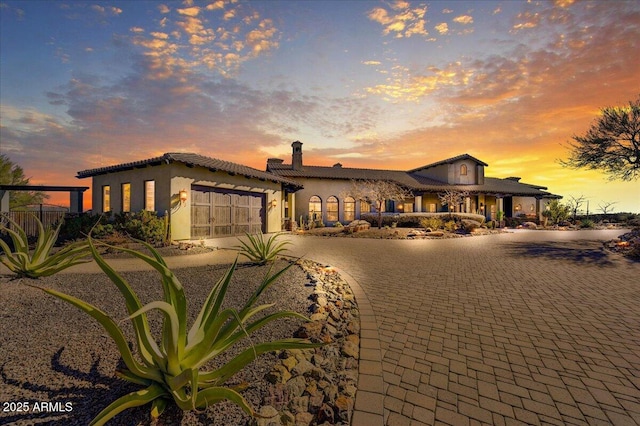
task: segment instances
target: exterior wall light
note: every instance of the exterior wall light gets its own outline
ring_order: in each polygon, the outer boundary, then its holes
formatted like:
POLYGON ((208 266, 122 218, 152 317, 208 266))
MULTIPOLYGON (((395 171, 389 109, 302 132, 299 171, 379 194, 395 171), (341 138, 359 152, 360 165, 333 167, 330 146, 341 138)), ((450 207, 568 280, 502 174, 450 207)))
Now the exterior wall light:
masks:
POLYGON ((277 204, 277 200, 276 199, 272 199, 270 203, 270 207, 272 208, 276 208, 277 204))
POLYGON ((183 189, 179 191, 179 199, 181 203, 183 206, 187 204, 186 203, 188 196, 187 191, 184 189, 183 189))

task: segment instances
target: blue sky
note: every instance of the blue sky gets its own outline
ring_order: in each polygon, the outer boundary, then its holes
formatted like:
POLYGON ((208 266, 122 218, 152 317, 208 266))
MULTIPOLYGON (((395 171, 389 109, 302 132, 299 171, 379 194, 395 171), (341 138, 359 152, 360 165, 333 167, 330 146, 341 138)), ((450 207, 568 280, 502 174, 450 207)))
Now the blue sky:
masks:
POLYGON ((74 178, 78 170, 142 159, 173 151, 195 152, 264 169, 267 157, 289 158, 291 141, 302 140, 306 164, 329 165, 339 161, 346 167, 409 169, 466 152, 488 163, 487 176, 521 176, 523 181, 546 185, 556 194, 588 197, 592 208, 605 201, 618 201, 615 209, 640 212, 639 183, 608 182, 602 173, 563 169, 557 161, 568 156, 566 145, 573 135, 585 133, 603 106, 623 105, 640 95, 640 69, 637 65, 640 35, 640 1, 578 1, 564 0, 537 2, 393 1, 0 1, 0 151, 24 167, 33 184, 91 184, 74 178))

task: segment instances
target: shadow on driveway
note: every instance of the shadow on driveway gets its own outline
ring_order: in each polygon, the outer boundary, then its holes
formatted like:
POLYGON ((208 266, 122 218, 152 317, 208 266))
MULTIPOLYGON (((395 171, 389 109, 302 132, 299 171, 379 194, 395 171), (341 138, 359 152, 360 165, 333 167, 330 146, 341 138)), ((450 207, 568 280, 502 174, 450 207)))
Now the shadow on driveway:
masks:
POLYGON ((611 256, 604 248, 601 241, 585 240, 574 240, 570 241, 551 241, 529 242, 515 242, 505 244, 505 248, 508 254, 517 257, 528 256, 539 257, 551 260, 558 260, 579 263, 593 264, 603 266, 614 266, 611 256))

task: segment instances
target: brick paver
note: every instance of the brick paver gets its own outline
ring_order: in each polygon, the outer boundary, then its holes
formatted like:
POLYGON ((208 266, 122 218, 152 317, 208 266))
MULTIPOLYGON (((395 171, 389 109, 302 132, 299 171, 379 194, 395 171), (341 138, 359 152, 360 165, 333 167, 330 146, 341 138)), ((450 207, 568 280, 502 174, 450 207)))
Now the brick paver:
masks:
MULTIPOLYGON (((361 332, 360 341, 359 387, 355 403, 352 425, 497 425, 590 424, 640 425, 640 265, 603 252, 601 241, 616 237, 621 231, 589 231, 571 232, 525 231, 498 235, 442 240, 379 240, 290 236, 292 253, 336 267, 352 287, 360 309, 361 332)), ((169 258, 170 267, 188 266, 193 263, 230 262, 236 255, 225 250, 213 254, 169 258)), ((122 259, 119 270, 140 269, 140 262, 122 259)), ((209 241, 222 248, 238 244, 235 238, 209 241)), ((76 272, 93 266, 87 264, 74 267, 76 272)))
POLYGON ((498 235, 445 240, 375 240, 307 237, 291 237, 294 253, 334 266, 352 283, 362 313, 361 366, 362 387, 357 394, 353 425, 415 425, 538 424, 640 424, 640 265, 603 252, 600 241, 616 237, 620 231, 551 232, 529 231, 498 235))

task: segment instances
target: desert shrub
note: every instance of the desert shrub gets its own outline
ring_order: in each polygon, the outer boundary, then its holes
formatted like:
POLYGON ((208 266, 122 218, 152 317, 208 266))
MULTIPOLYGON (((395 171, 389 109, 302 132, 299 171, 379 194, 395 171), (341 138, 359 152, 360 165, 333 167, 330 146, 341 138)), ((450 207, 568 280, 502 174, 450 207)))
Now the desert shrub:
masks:
POLYGON ((340 222, 336 222, 332 225, 337 228, 342 228, 344 227, 342 223, 340 222))
POLYGON ((70 214, 65 216, 64 220, 59 233, 59 242, 73 241, 85 238, 91 232, 94 237, 99 238, 105 237, 114 231, 113 225, 108 221, 113 220, 109 214, 97 215, 85 213, 81 214, 70 214))
POLYGON ((455 221, 454 220, 450 220, 444 223, 444 229, 449 232, 452 232, 456 230, 457 229, 457 225, 455 221))
POLYGON ((247 257, 252 262, 259 264, 263 264, 275 260, 278 254, 287 250, 285 246, 292 243, 288 241, 277 242, 277 239, 282 236, 282 233, 278 233, 274 234, 265 241, 264 236, 261 232, 258 234, 253 235, 246 233, 245 234, 249 242, 245 242, 238 238, 241 245, 234 247, 240 251, 240 255, 247 257))
POLYGON ((166 238, 166 224, 164 218, 158 216, 156 212, 142 210, 142 211, 134 213, 123 213, 115 215, 115 229, 125 233, 131 237, 140 240, 153 244, 160 244, 164 242, 166 238))
POLYGON ((481 224, 480 222, 474 220, 466 219, 461 220, 462 226, 465 231, 465 232, 470 233, 479 228, 480 228, 481 224))
POLYGON ((438 217, 424 217, 420 219, 420 224, 422 228, 427 229, 436 230, 441 228, 445 225, 442 219, 438 217))
POLYGON ((595 223, 593 220, 589 219, 583 219, 580 223, 580 228, 587 229, 591 229, 595 228, 595 223))
POLYGON ((33 252, 29 249, 30 243, 26 233, 18 223, 7 217, 7 221, 11 224, 11 228, 0 225, 0 231, 5 232, 11 237, 13 247, 11 248, 2 240, 0 240, 0 247, 4 253, 0 258, 0 262, 19 277, 25 277, 35 279, 42 277, 49 276, 74 265, 88 261, 89 247, 82 241, 68 245, 56 253, 51 253, 59 234, 62 222, 55 229, 49 228, 45 229, 41 221, 35 216, 39 232, 33 252))

